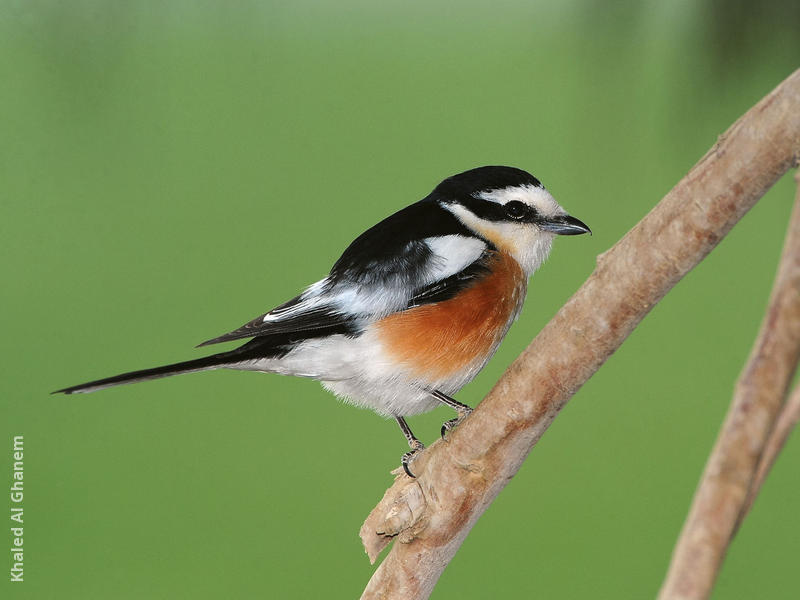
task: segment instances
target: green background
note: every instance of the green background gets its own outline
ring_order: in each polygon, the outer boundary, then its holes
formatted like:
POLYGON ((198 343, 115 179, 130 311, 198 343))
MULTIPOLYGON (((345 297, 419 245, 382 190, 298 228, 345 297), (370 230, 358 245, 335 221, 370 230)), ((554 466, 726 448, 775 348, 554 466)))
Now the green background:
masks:
MULTIPOLYGON (((534 277, 524 313, 487 369, 457 397, 476 405, 514 357, 591 272, 596 255, 608 249, 676 183, 731 123, 798 66, 798 8, 787 2, 748 8, 745 2, 380 2, 0 2, 0 242, 2 246, 2 384, 0 400, 0 483, 11 485, 10 436, 25 435, 25 583, 8 584, 6 555, 0 563, 0 597, 20 598, 354 598, 373 572, 356 537, 363 519, 385 491, 406 444, 395 423, 339 403, 315 382, 253 373, 211 372, 71 397, 47 395, 57 387, 199 355, 192 345, 236 327, 280 303, 323 275, 351 239, 383 217, 424 195, 444 176, 482 164, 512 164, 536 173, 565 207, 592 227, 594 236, 558 240, 550 261, 534 277)), ((516 477, 475 527, 435 589, 434 598, 653 598, 661 582, 698 478, 765 308, 795 188, 786 176, 699 267, 675 288, 563 411, 516 477)), ((800 547, 800 439, 791 439, 728 555, 713 598, 796 598, 800 547)), ((440 409, 410 422, 421 439, 432 442, 450 411, 440 409)), ((0 549, 11 543, 7 527, 1 527, 0 549)))

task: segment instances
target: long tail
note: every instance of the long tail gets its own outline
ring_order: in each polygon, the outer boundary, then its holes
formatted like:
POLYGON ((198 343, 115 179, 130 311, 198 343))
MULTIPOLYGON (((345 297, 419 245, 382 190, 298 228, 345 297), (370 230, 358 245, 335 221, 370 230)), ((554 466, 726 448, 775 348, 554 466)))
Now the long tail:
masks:
POLYGON ((53 394, 60 393, 68 394, 81 393, 87 393, 119 385, 155 379, 180 374, 210 370, 226 367, 246 359, 241 348, 200 358, 172 364, 130 372, 69 387, 52 392, 53 394))

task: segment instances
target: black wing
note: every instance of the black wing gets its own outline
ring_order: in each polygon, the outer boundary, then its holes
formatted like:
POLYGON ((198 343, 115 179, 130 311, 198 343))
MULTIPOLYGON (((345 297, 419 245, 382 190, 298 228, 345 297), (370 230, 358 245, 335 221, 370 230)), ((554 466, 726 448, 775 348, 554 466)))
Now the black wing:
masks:
POLYGON ((308 338, 321 337, 338 333, 352 335, 358 331, 354 318, 349 315, 345 315, 334 310, 329 306, 322 305, 317 308, 309 308, 283 317, 278 320, 265 321, 265 317, 272 315, 279 315, 293 307, 300 307, 303 302, 303 293, 288 302, 248 322, 235 330, 203 342, 198 347, 240 339, 264 336, 274 337, 276 342, 283 344, 308 338))
POLYGON ((454 215, 440 207, 431 196, 399 211, 375 225, 353 241, 336 262, 325 280, 288 302, 228 333, 203 342, 200 346, 247 338, 273 337, 282 343, 336 334, 357 335, 361 329, 360 323, 367 314, 384 314, 427 303, 438 302, 451 297, 474 281, 486 271, 484 256, 458 273, 431 284, 423 284, 421 280, 425 273, 425 263, 433 257, 431 249, 423 239, 450 235, 475 236, 454 215), (333 301, 326 301, 326 295, 332 300, 338 291, 354 286, 368 295, 373 291, 378 298, 384 291, 400 303, 386 307, 379 300, 371 312, 361 314, 333 301))
POLYGON ((418 272, 419 267, 430 257, 430 249, 421 241, 426 238, 456 234, 474 238, 474 233, 467 228, 450 212, 442 209, 434 199, 430 196, 393 214, 358 236, 348 247, 334 265, 329 276, 332 282, 346 280, 362 283, 380 282, 385 279, 418 272))

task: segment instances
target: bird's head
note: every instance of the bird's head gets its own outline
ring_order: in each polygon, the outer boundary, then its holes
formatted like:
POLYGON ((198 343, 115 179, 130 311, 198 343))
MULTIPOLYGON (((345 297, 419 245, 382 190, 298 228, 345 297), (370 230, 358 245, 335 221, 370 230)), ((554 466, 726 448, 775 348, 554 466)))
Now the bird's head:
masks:
POLYGON ((575 235, 592 232, 587 225, 567 213, 544 187, 538 179, 525 171, 516 168, 503 166, 486 166, 469 170, 445 179, 435 189, 432 195, 442 208, 450 212, 466 227, 475 234, 513 257, 528 274, 536 270, 548 256, 555 235, 575 235))

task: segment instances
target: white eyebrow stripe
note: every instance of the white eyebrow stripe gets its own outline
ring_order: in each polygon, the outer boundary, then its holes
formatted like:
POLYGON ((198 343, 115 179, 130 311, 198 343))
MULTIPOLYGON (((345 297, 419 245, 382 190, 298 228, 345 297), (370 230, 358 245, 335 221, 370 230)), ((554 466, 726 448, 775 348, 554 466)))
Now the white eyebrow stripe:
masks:
POLYGON ((474 197, 504 205, 511 201, 520 201, 534 208, 543 215, 548 217, 560 214, 566 214, 548 191, 543 187, 534 186, 530 184, 526 185, 481 192, 474 197))
POLYGON ((480 192, 474 196, 477 198, 497 203, 503 205, 513 200, 519 200, 530 204, 529 198, 538 194, 536 193, 544 190, 544 188, 528 184, 523 185, 480 192))
POLYGON ((486 243, 479 238, 455 234, 431 237, 421 240, 429 247, 433 255, 428 263, 423 283, 427 284, 444 279, 459 272, 480 258, 487 247, 486 243))

